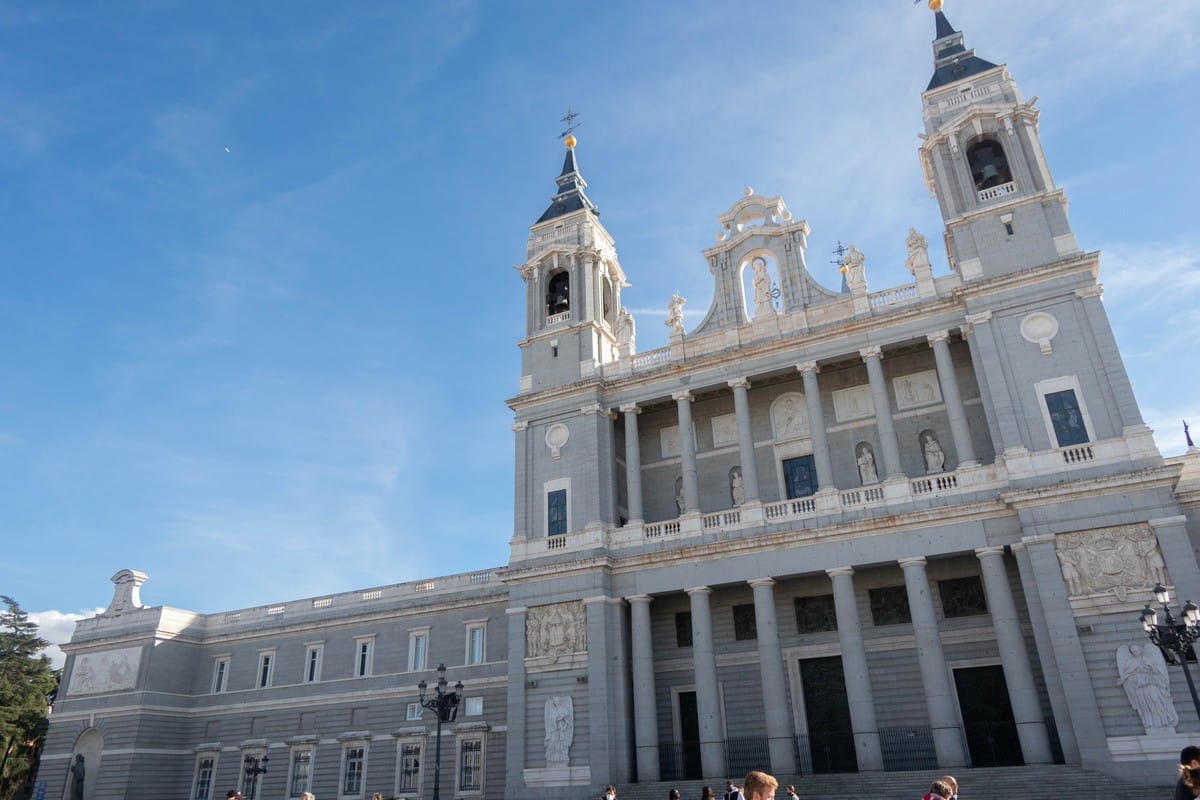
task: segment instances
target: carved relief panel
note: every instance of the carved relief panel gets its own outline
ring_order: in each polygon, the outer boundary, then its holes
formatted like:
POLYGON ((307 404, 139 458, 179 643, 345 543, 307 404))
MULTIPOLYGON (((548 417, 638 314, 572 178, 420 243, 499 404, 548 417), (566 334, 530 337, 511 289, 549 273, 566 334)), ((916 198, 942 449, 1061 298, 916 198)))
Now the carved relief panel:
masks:
POLYGON ((69 683, 67 694, 72 695, 128 690, 135 688, 140 665, 142 647, 133 647, 116 650, 81 654, 76 658, 69 683))
POLYGON ((874 415, 874 406, 869 385, 863 384, 858 386, 837 390, 832 393, 836 420, 839 422, 870 417, 874 415))
POLYGON ((1056 549, 1069 596, 1077 597, 1110 592, 1121 602, 1125 602, 1129 591, 1148 589, 1158 582, 1169 584, 1165 563, 1152 530, 1147 524, 1137 524, 1060 535, 1056 539, 1056 549))
POLYGON ((529 608, 526 624, 526 656, 530 658, 548 658, 552 663, 576 653, 587 652, 586 631, 586 618, 582 600, 529 608))
POLYGON ((898 411, 942 402, 942 397, 936 371, 932 370, 893 378, 893 386, 898 411))

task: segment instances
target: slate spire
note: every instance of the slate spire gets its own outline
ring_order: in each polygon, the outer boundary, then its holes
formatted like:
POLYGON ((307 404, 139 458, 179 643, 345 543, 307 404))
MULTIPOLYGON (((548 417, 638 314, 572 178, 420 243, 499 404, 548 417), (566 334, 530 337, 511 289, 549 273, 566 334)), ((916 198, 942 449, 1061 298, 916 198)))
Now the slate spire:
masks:
POLYGON ((933 42, 934 64, 934 73, 926 89, 930 90, 996 67, 997 65, 976 56, 974 50, 965 48, 963 34, 955 29, 941 10, 941 2, 929 4, 935 10, 935 38, 933 42))
POLYGON ((595 205, 586 197, 584 190, 587 185, 578 169, 575 154, 576 137, 568 135, 565 142, 567 149, 561 174, 556 178, 558 189, 549 206, 535 224, 542 223, 582 209, 586 209, 598 216, 599 212, 595 205))

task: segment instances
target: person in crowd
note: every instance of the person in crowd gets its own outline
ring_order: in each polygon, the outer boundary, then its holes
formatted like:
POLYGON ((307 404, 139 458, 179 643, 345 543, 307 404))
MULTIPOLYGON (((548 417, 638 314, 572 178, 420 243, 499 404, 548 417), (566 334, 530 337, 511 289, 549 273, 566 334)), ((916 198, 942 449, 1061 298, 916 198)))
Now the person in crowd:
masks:
POLYGON ((778 787, 778 780, 770 775, 760 771, 751 771, 745 778, 742 791, 746 800, 774 800, 775 792, 778 787))
POLYGON ((1189 745, 1182 749, 1180 755, 1179 777, 1175 789, 1174 800, 1192 800, 1200 795, 1200 747, 1189 745))

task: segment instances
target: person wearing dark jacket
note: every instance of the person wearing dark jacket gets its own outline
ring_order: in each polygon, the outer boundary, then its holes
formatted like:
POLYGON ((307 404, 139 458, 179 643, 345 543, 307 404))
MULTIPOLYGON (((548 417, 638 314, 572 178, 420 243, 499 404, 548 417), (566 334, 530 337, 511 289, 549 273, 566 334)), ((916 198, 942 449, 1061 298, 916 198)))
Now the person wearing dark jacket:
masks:
POLYGON ((1179 771, 1180 775, 1175 788, 1174 800, 1192 800, 1200 795, 1200 747, 1189 745, 1181 750, 1179 771))

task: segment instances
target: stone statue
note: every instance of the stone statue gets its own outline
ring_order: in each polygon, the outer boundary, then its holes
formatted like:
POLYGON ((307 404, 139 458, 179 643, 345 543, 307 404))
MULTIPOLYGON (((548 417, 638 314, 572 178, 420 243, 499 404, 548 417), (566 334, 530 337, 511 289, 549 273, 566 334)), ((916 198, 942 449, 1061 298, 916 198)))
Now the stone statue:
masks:
POLYGON ((1174 728, 1179 720, 1170 694, 1169 677, 1163 656, 1157 648, 1146 648, 1137 644, 1120 646, 1117 651, 1119 682, 1123 686, 1129 700, 1148 732, 1152 729, 1174 728))
POLYGON ((905 265, 914 277, 918 277, 920 272, 929 273, 932 269, 928 254, 928 243, 925 237, 911 227, 906 242, 908 253, 905 265))
POLYGON ((573 702, 571 697, 555 696, 546 701, 544 713, 545 727, 545 737, 544 741, 547 767, 567 767, 569 763, 569 752, 573 739, 573 702))
POLYGON ((860 477, 862 485, 877 484, 879 480, 874 456, 868 444, 862 443, 860 446, 857 461, 860 477))
POLYGON ((86 773, 85 764, 85 757, 81 754, 76 754, 73 765, 70 768, 70 800, 84 800, 85 782, 86 773))
POLYGON ((927 431, 924 435, 923 440, 923 452, 926 470, 927 474, 939 473, 944 471, 945 456, 939 442, 931 431, 927 431))
POLYGON ((771 279, 767 269, 766 260, 760 256, 754 258, 751 263, 754 274, 753 279, 755 310, 755 316, 762 313, 775 313, 772 292, 771 279))
POLYGON ((617 329, 618 343, 622 349, 623 354, 627 345, 631 354, 635 345, 636 327, 634 319, 625 307, 621 307, 617 322, 617 329))
POLYGON ((682 335, 684 333, 683 320, 683 306, 687 303, 685 299, 677 294, 673 294, 670 301, 668 309, 668 314, 665 324, 672 329, 672 334, 678 334, 682 335))
POLYGON ((676 478, 675 487, 675 501, 678 514, 682 516, 684 509, 683 480, 682 475, 676 478))
POLYGON ((847 285, 853 293, 864 293, 868 287, 865 275, 865 255, 851 244, 842 261, 842 272, 846 277, 847 285))
POLYGON ((735 467, 731 470, 730 477, 730 487, 732 503, 735 507, 743 505, 746 499, 745 494, 744 479, 740 467, 735 467))

